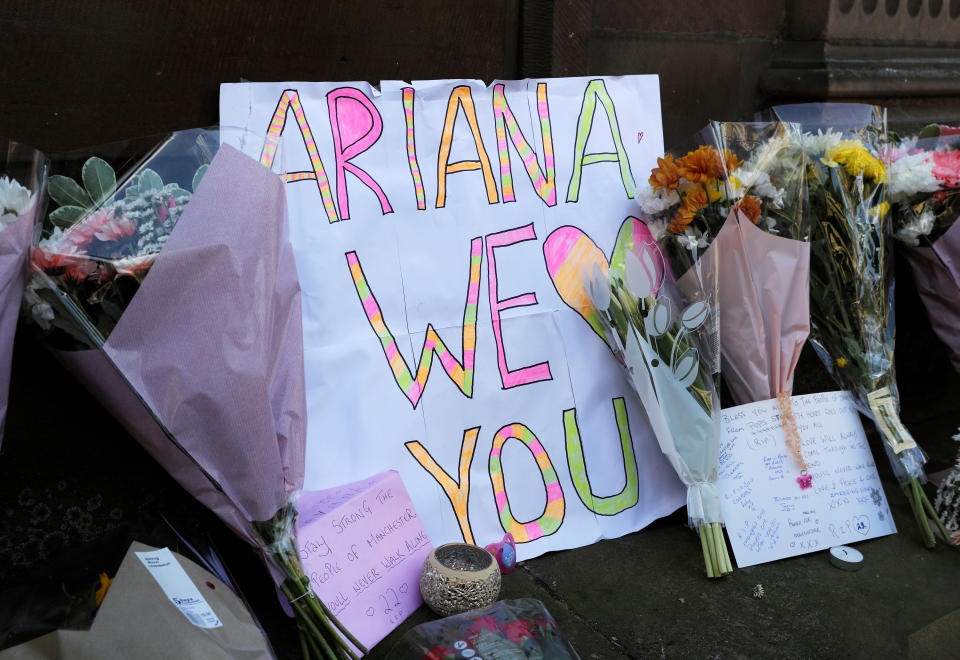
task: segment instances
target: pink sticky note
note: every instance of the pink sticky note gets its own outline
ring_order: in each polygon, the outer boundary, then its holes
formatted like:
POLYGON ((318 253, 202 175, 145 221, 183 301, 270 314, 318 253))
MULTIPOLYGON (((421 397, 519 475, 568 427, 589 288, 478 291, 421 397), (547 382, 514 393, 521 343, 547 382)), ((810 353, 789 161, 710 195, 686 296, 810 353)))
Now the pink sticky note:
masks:
POLYGON ((368 648, 373 647, 422 604, 419 579, 424 562, 433 547, 398 473, 391 470, 358 482, 326 490, 301 493, 298 499, 297 543, 304 570, 310 579, 312 588, 344 626, 368 648))

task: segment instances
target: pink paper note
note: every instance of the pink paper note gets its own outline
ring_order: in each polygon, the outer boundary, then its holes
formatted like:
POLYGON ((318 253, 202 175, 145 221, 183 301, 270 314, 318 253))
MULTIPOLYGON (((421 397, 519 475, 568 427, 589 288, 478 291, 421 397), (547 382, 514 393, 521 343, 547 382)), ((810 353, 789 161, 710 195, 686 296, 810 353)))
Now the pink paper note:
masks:
POLYGON ((433 547, 398 473, 391 470, 361 481, 331 489, 301 493, 298 499, 297 543, 304 571, 310 578, 312 588, 344 626, 369 649, 380 641, 422 604, 419 581, 423 564, 433 547))

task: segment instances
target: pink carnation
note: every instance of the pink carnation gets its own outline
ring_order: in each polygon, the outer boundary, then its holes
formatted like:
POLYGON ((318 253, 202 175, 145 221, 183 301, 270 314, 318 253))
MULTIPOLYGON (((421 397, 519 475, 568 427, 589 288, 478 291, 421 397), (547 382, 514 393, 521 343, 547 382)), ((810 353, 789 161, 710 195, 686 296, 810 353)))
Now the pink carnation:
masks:
POLYGON ((70 244, 75 246, 80 249, 86 249, 93 240, 96 234, 105 228, 113 220, 114 214, 112 210, 107 210, 101 209, 82 218, 81 221, 73 225, 66 230, 63 237, 63 244, 70 244))
POLYGON ((132 236, 136 231, 136 224, 130 219, 123 217, 114 217, 100 227, 94 234, 97 239, 103 242, 110 242, 117 241, 128 236, 132 236))
POLYGON ((136 256, 116 260, 112 263, 118 276, 123 275, 137 277, 146 274, 152 266, 156 255, 151 254, 136 256))
POLYGON ((960 151, 954 150, 949 151, 933 152, 934 164, 933 173, 936 178, 943 182, 942 188, 955 188, 960 187, 960 151))
POLYGON ((88 259, 86 253, 72 244, 62 245, 41 245, 31 250, 31 265, 34 270, 45 272, 60 268, 68 268, 75 267, 88 259))

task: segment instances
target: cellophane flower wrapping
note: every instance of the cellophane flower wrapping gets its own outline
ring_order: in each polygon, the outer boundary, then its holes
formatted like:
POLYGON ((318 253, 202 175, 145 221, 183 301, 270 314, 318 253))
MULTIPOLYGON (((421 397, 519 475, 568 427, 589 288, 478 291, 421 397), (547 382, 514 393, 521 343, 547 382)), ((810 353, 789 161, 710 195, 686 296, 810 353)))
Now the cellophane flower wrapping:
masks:
POLYGON ((795 367, 810 330, 809 305, 809 220, 804 214, 806 191, 805 164, 798 125, 778 122, 713 122, 711 126, 724 157, 732 166, 725 180, 733 217, 725 222, 714 244, 719 253, 719 285, 720 329, 723 377, 736 403, 742 404, 791 394, 795 367))
POLYGON ((926 518, 929 513, 939 522, 920 486, 925 480, 924 467, 926 456, 899 419, 900 405, 894 370, 894 281, 889 206, 887 199, 888 173, 882 158, 886 143, 886 114, 884 109, 868 105, 823 103, 776 107, 774 111, 782 120, 798 122, 804 131, 803 144, 807 159, 809 211, 812 220, 811 255, 811 342, 828 371, 843 388, 852 392, 859 409, 875 421, 895 474, 907 493, 926 544, 931 547, 935 541, 926 518))
POLYGON ((884 155, 888 166, 889 183, 888 192, 894 235, 899 240, 898 247, 910 265, 918 291, 935 334, 948 347, 952 364, 960 373, 960 247, 960 223, 955 222, 960 212, 960 136, 932 125, 918 136, 892 140, 884 155))
POLYGON ((662 233, 663 248, 656 240, 647 223, 629 216, 620 227, 610 265, 598 257, 583 265, 584 315, 623 363, 653 429, 662 451, 687 488, 687 510, 689 523, 701 536, 708 577, 718 577, 732 570, 722 533, 722 515, 716 486, 719 454, 720 410, 718 391, 719 354, 716 303, 716 251, 699 249, 697 240, 685 234, 662 233), (672 263, 664 253, 682 256, 672 263))
POLYGON ((266 555, 276 582, 294 605, 305 643, 315 657, 334 657, 338 647, 347 648, 302 572, 294 538, 295 496, 303 484, 306 413, 299 281, 287 232, 283 178, 227 144, 245 141, 224 128, 190 130, 167 135, 140 158, 130 158, 130 148, 110 146, 89 151, 113 155, 121 170, 100 156, 74 160, 74 171, 50 177, 50 196, 55 204, 32 255, 30 290, 53 310, 52 318, 29 309, 58 357, 184 487, 266 555))
POLYGON ((41 152, 20 143, 0 138, 0 443, 2 439, 9 399, 8 395, 14 338, 25 280, 27 258, 37 222, 43 211, 45 198, 43 194, 47 170, 47 160, 41 152))
POLYGON ((559 630, 555 621, 542 603, 534 599, 519 599, 499 601, 488 607, 422 624, 411 629, 398 641, 388 657, 398 660, 458 660, 462 658, 495 658, 499 660, 576 660, 580 657, 559 630))

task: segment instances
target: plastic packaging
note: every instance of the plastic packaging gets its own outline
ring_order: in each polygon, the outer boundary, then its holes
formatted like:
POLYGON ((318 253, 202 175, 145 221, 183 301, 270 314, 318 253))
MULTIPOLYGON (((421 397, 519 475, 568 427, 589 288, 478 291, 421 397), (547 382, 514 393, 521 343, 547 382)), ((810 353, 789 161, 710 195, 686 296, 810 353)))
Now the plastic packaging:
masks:
POLYGON ((935 541, 926 516, 937 517, 920 485, 926 480, 923 468, 927 458, 898 417, 900 406, 894 370, 894 315, 892 241, 887 199, 888 173, 882 157, 886 142, 886 112, 883 108, 854 104, 815 103, 777 107, 772 110, 784 121, 798 122, 804 131, 803 142, 807 160, 809 212, 813 220, 811 244, 811 342, 828 371, 843 388, 852 392, 859 409, 875 421, 894 471, 911 504, 925 544, 931 548, 935 541))
POLYGON ((179 483, 266 556, 275 580, 294 605, 305 643, 316 657, 344 644, 329 622, 333 619, 307 585, 293 541, 296 508, 290 503, 303 484, 306 414, 300 290, 286 223, 286 198, 278 140, 271 143, 273 171, 232 145, 263 145, 263 138, 234 128, 186 130, 169 134, 143 152, 143 142, 86 151, 116 156, 74 158, 74 172, 50 177, 50 195, 55 203, 31 259, 33 289, 54 311, 47 323, 30 309, 59 359, 179 483))
POLYGON ((724 378, 736 402, 742 404, 792 394, 794 368, 810 331, 809 308, 809 245, 810 221, 804 213, 806 198, 805 162, 798 125, 775 122, 756 122, 752 123, 714 122, 712 126, 722 153, 736 165, 727 179, 727 194, 731 200, 737 200, 737 221, 725 224, 718 237, 720 330, 724 378))
POLYGON ((37 220, 43 215, 47 162, 45 156, 35 149, 19 143, 0 138, 0 442, 2 438, 7 411, 13 344, 21 298, 24 289, 26 261, 37 220))
MULTIPOLYGON (((903 252, 913 272, 917 288, 934 332, 948 348, 953 366, 960 373, 960 290, 960 224, 955 221, 960 214, 960 136, 948 133, 931 137, 904 138, 885 151, 890 180, 889 194, 894 235, 899 241, 896 247, 903 252)), ((941 127, 933 126, 921 133, 933 132, 940 133, 941 127)))
POLYGON ((554 620, 541 601, 533 599, 516 599, 497 602, 487 608, 468 612, 422 624, 408 631, 391 650, 389 657, 394 660, 456 660, 472 658, 487 660, 576 660, 580 657, 559 630, 554 620))

